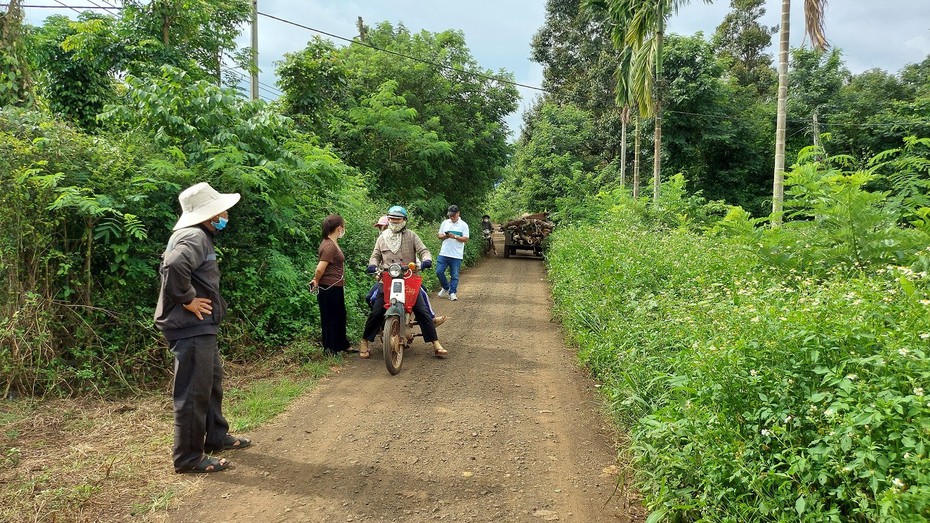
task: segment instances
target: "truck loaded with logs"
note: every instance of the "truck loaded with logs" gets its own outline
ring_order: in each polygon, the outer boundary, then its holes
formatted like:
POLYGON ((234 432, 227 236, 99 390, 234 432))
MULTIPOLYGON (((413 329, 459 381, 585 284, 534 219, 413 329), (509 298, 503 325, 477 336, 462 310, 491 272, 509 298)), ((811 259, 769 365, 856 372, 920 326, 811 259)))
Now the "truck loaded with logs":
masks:
POLYGON ((505 239, 503 254, 506 259, 520 250, 531 250, 535 256, 543 256, 546 239, 553 229, 555 224, 547 220, 549 213, 539 213, 535 214, 528 214, 500 225, 500 230, 504 233, 505 239))

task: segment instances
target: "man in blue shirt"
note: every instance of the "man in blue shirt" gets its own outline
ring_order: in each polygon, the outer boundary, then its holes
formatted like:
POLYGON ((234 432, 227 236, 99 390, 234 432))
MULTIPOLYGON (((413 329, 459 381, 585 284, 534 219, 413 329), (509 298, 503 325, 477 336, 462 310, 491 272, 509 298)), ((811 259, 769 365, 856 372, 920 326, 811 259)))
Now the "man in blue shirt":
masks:
POLYGON ((448 296, 450 300, 456 301, 460 269, 464 254, 465 244, 469 239, 469 227, 465 221, 460 218, 460 211, 457 205, 450 205, 447 210, 448 219, 444 220, 440 226, 438 236, 442 243, 436 265, 436 273, 442 289, 438 292, 440 297, 448 296), (445 274, 448 267, 450 275, 448 281, 445 274))

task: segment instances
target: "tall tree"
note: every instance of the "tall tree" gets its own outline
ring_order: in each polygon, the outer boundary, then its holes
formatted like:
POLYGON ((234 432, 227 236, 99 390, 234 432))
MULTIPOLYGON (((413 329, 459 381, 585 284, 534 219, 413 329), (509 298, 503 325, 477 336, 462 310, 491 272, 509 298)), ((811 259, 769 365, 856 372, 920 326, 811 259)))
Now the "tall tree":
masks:
MULTIPOLYGON (((662 62, 665 33, 668 18, 682 6, 687 4, 689 0, 602 0, 606 6, 615 45, 619 48, 631 46, 633 55, 631 73, 633 79, 632 88, 638 98, 647 101, 640 106, 641 116, 652 116, 654 121, 653 198, 657 202, 661 183, 662 135, 662 109, 664 89, 662 62)), ((599 0, 595 0, 595 3, 603 3, 599 0)))
MULTIPOLYGON (((790 21, 790 0, 782 0, 781 22, 779 47, 778 84, 777 105, 775 161, 774 168, 772 206, 772 219, 773 225, 780 225, 782 218, 784 195, 784 181, 786 110, 788 83, 788 76, 790 21)), ((823 50, 828 47, 823 28, 823 15, 827 0, 806 0, 804 5, 806 32, 810 38, 814 49, 823 50)))
MULTIPOLYGON (((251 19, 251 2, 247 0, 125 0, 122 18, 123 34, 139 41, 147 38, 160 40, 165 55, 176 60, 161 62, 191 70, 182 61, 189 60, 197 64, 207 77, 214 77, 225 52, 230 52, 237 47, 235 40, 240 34, 242 26, 251 19)), ((241 59, 233 58, 241 66, 246 66, 241 59)))
POLYGON ((712 42, 717 53, 727 69, 729 77, 738 85, 753 89, 760 97, 771 93, 776 76, 772 64, 772 56, 765 51, 771 44, 771 38, 778 28, 764 26, 758 22, 765 15, 764 0, 730 0, 731 10, 716 29, 712 42))
POLYGON ((666 173, 683 173, 690 189, 714 200, 723 200, 732 205, 739 205, 755 214, 767 212, 760 200, 769 194, 766 153, 770 148, 772 126, 769 105, 761 102, 754 90, 745 88, 723 78, 723 64, 715 58, 712 46, 699 35, 691 36, 669 35, 666 45, 664 65, 667 82, 665 123, 663 133, 667 158, 664 163, 666 173))
POLYGON ((543 25, 533 38, 531 44, 531 58, 543 66, 543 86, 547 91, 543 99, 557 103, 570 103, 588 112, 591 116, 596 133, 593 139, 592 147, 603 165, 624 154, 623 128, 628 119, 624 117, 623 103, 617 105, 617 72, 622 55, 612 45, 608 18, 599 14, 582 0, 548 0, 546 4, 546 17, 543 25))
POLYGON ((33 31, 31 42, 39 76, 38 86, 51 111, 83 129, 90 130, 97 128, 96 118, 106 104, 112 102, 116 97, 113 72, 113 53, 105 52, 113 41, 115 19, 109 16, 91 13, 82 13, 77 22, 61 15, 54 15, 47 18, 42 26, 33 31), (83 47, 81 53, 74 50, 79 38, 83 47), (86 52, 92 48, 96 52, 86 52))
POLYGON ((518 93, 514 87, 494 78, 512 79, 512 74, 503 70, 495 72, 481 69, 471 55, 461 31, 411 33, 406 27, 382 23, 366 30, 366 44, 328 49, 318 42, 311 42, 304 51, 288 56, 279 70, 285 95, 285 107, 299 120, 310 122, 325 141, 331 141, 349 162, 366 171, 374 195, 403 202, 419 211, 437 216, 452 201, 461 206, 480 205, 500 178, 511 153, 507 140, 506 115, 516 109, 518 93), (409 144, 425 139, 431 146, 417 153, 395 141, 386 140, 395 132, 409 144), (383 146, 363 151, 362 136, 378 137, 383 146), (324 117, 320 118, 303 113, 317 107, 324 108, 324 117))
POLYGON ((793 113, 810 120, 809 134, 815 146, 820 147, 821 117, 825 108, 836 104, 840 89, 850 76, 848 71, 843 67, 839 50, 835 49, 829 52, 799 48, 792 51, 791 70, 788 80, 792 95, 789 106, 793 113))
POLYGON ((8 105, 32 105, 34 101, 31 73, 24 43, 23 18, 22 0, 10 0, 5 12, 0 12, 0 107, 8 105))

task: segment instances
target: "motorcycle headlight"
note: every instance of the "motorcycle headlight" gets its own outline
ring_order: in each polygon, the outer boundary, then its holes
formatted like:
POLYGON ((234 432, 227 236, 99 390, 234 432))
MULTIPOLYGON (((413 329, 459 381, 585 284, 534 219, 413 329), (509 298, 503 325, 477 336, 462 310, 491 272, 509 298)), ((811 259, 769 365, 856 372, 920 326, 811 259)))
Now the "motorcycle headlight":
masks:
POLYGON ((398 264, 393 264, 389 266, 388 272, 392 278, 396 278, 400 277, 403 273, 401 266, 398 264))

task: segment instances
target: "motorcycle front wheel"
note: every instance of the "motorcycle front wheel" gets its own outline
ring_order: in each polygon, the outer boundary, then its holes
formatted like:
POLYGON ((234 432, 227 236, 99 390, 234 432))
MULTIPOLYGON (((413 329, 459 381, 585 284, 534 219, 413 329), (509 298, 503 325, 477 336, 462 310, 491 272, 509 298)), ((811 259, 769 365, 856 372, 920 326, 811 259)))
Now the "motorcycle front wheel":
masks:
POLYGON ((386 366, 391 375, 395 375, 400 371, 403 358, 403 345, 400 332, 401 327, 400 320, 397 316, 389 316, 385 318, 383 337, 383 353, 386 366))

